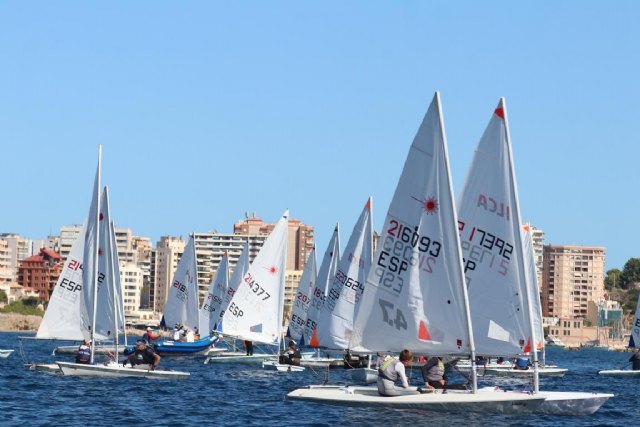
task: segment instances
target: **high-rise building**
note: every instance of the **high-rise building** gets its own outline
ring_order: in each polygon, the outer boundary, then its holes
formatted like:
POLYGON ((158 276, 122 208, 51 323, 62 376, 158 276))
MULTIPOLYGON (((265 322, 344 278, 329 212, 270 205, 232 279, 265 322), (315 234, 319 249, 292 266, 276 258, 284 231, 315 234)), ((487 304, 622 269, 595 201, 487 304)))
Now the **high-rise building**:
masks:
POLYGON ((45 249, 41 249, 37 255, 33 255, 22 260, 18 268, 18 284, 26 288, 31 288, 37 291, 41 299, 48 301, 63 267, 60 254, 56 252, 45 249))
POLYGON ((157 312, 162 312, 167 298, 171 280, 176 269, 180 258, 185 249, 186 243, 181 237, 162 236, 156 246, 154 259, 155 267, 154 275, 153 310, 157 312))
POLYGON ((4 238, 0 238, 0 283, 10 283, 15 280, 12 267, 11 269, 11 260, 8 242, 4 238))
POLYGON ((140 303, 141 291, 144 284, 144 273, 142 269, 133 263, 129 263, 120 267, 121 283, 125 314, 130 316, 135 315, 139 311, 140 303))
POLYGON ((556 318, 587 318, 588 301, 601 301, 604 296, 604 281, 605 247, 600 247, 545 245, 543 260, 542 307, 544 316, 556 318))

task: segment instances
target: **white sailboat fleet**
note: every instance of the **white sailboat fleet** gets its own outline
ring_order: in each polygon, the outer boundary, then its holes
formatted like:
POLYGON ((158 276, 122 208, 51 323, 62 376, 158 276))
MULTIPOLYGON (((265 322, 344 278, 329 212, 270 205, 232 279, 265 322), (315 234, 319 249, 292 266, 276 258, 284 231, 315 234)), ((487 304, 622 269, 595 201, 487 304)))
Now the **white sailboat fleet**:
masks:
POLYGON ((449 391, 445 394, 409 394, 391 397, 380 396, 375 387, 310 386, 294 390, 287 395, 289 399, 350 406, 380 406, 420 408, 443 411, 466 411, 500 413, 533 413, 575 415, 591 414, 613 395, 575 392, 544 392, 539 390, 538 380, 539 370, 536 349, 540 334, 534 324, 531 284, 526 272, 517 192, 510 145, 506 111, 502 98, 482 139, 461 198, 459 223, 454 204, 439 94, 437 92, 412 145, 385 221, 377 251, 356 316, 349 346, 353 351, 394 353, 408 347, 416 354, 465 356, 471 358, 471 391, 449 391), (531 351, 534 367, 534 389, 532 393, 508 392, 491 388, 477 389, 475 354, 517 355, 531 351))
MULTIPOLYGON (((65 376, 123 377, 143 377, 157 379, 171 378, 176 379, 188 378, 189 373, 176 371, 144 369, 138 369, 131 367, 124 367, 117 362, 119 334, 125 330, 123 303, 120 284, 116 242, 113 224, 110 218, 108 192, 107 187, 100 193, 101 155, 100 147, 93 197, 85 232, 78 238, 84 240, 82 264, 77 267, 82 270, 82 283, 79 289, 73 288, 80 293, 74 295, 81 301, 73 303, 78 304, 82 338, 94 344, 98 338, 114 339, 115 351, 111 361, 101 364, 95 363, 95 351, 92 344, 90 363, 55 362, 65 376)), ((76 323, 71 322, 70 334, 75 332, 76 323)))

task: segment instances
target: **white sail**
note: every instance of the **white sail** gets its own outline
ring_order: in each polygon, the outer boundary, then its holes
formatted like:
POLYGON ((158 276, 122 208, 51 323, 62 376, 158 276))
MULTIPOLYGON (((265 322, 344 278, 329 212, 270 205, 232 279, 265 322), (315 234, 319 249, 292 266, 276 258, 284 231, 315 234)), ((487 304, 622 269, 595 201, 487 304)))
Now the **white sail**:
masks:
POLYGON ((300 343, 301 341, 305 326, 312 293, 316 283, 317 275, 316 252, 314 247, 310 253, 297 289, 292 306, 292 312, 289 321, 289 336, 294 340, 300 343))
POLYGON ((216 330, 222 331, 221 321, 222 321, 224 314, 230 303, 236 291, 242 282, 244 277, 248 271, 250 263, 249 260, 249 244, 245 241, 242 252, 237 262, 234 270, 229 281, 229 285, 226 293, 223 298, 216 327, 216 330))
POLYGON ((278 344, 281 336, 286 262, 288 233, 288 210, 278 222, 270 235, 267 239, 245 275, 242 282, 236 291, 229 306, 223 315, 222 326, 222 333, 247 340, 270 344, 278 344))
POLYGON ((332 237, 326 250, 319 270, 315 286, 311 294, 311 300, 308 308, 306 321, 301 342, 309 344, 310 346, 317 347, 320 345, 315 334, 319 316, 325 301, 328 290, 333 281, 338 265, 340 258, 339 225, 336 225, 332 237))
POLYGON ((218 321, 220 315, 223 299, 227 294, 229 287, 229 269, 228 254, 225 252, 222 257, 215 275, 210 284, 207 294, 206 294, 199 312, 201 329, 200 332, 201 337, 208 336, 215 326, 218 321))
POLYGON ((515 355, 523 353, 530 335, 525 271, 522 261, 521 225, 517 197, 517 189, 508 137, 508 130, 504 102, 502 98, 493 114, 476 150, 468 176, 459 197, 458 209, 459 225, 472 318, 476 353, 486 355, 515 355))
POLYGON ((81 322, 81 316, 82 286, 83 282, 82 275, 82 267, 84 248, 84 237, 86 230, 86 222, 80 230, 79 236, 73 244, 65 262, 63 269, 54 288, 44 315, 35 337, 45 339, 80 340, 84 339, 82 323, 89 325, 89 321, 81 322))
POLYGON ((640 294, 637 302, 637 306, 632 326, 631 332, 629 343, 630 348, 640 348, 640 294))
MULTIPOLYGON (((524 254, 523 254, 526 275, 529 282, 529 299, 531 303, 533 325, 535 332, 535 339, 537 342, 535 346, 537 350, 544 350, 544 336, 542 310, 540 296, 536 267, 532 233, 529 225, 524 225, 522 231, 522 235, 524 254)), ((531 346, 528 342, 524 349, 525 352, 531 352, 531 346)))
POLYGON ((177 324, 180 324, 192 329, 196 326, 200 329, 198 324, 199 319, 197 269, 194 236, 191 235, 179 262, 170 287, 166 303, 164 309, 164 322, 166 326, 170 328, 177 324))
POLYGON ((407 348, 418 354, 440 355, 455 354, 471 354, 473 348, 457 226, 445 135, 439 93, 436 93, 412 144, 387 215, 356 319, 351 348, 355 351, 394 352, 407 348))
POLYGON ((92 331, 92 325, 95 320, 95 312, 96 302, 95 295, 98 282, 104 279, 99 275, 97 259, 98 255, 99 216, 100 210, 99 206, 100 198, 101 150, 100 146, 98 163, 93 190, 92 200, 89 211, 84 239, 84 249, 82 266, 83 270, 83 278, 81 312, 81 319, 83 323, 83 334, 85 339, 90 339, 94 338, 92 331))
POLYGON ((118 291, 115 286, 119 284, 119 266, 115 265, 115 259, 117 259, 117 248, 115 245, 115 236, 112 236, 111 220, 108 193, 108 188, 105 187, 101 196, 99 220, 98 267, 97 299, 99 303, 96 305, 95 324, 95 333, 97 338, 102 339, 112 339, 115 334, 116 317, 119 310, 117 305, 118 291))
POLYGON ((365 288, 365 282, 372 263, 373 253, 372 209, 370 197, 355 225, 340 262, 320 313, 316 330, 320 346, 332 349, 348 349, 353 329, 353 324, 356 313, 365 288))

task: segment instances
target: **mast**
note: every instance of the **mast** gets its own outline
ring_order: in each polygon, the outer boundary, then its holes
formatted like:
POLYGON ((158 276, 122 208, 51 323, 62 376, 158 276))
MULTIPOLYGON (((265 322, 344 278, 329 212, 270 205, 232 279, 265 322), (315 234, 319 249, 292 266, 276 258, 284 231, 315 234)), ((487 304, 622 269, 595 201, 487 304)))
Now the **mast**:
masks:
POLYGON ((96 180, 96 192, 95 196, 97 201, 97 208, 95 214, 95 241, 93 259, 93 278, 92 276, 93 283, 88 285, 93 286, 92 316, 90 336, 91 343, 90 348, 90 363, 94 364, 95 340, 95 329, 96 321, 98 276, 99 232, 100 207, 100 189, 101 185, 100 181, 101 173, 101 164, 102 146, 99 144, 98 151, 98 164, 96 180))
POLYGON ((513 184, 511 187, 515 205, 513 209, 517 230, 513 237, 517 240, 518 256, 518 261, 521 266, 521 279, 524 279, 527 310, 527 315, 531 336, 531 346, 530 344, 531 357, 534 367, 534 393, 539 393, 539 370, 537 352, 537 339, 533 319, 533 310, 530 295, 530 290, 531 286, 528 275, 524 271, 525 264, 524 261, 524 247, 522 237, 522 228, 518 194, 514 168, 507 111, 505 98, 504 97, 499 100, 503 110, 505 126, 506 141, 509 158, 509 173, 513 184))
MULTIPOLYGON (((472 392, 477 393, 477 373, 475 361, 475 347, 468 295, 465 276, 464 275, 464 265, 462 257, 460 234, 454 233, 458 250, 458 266, 457 273, 462 277, 463 299, 464 311, 469 339, 469 343, 471 362, 472 384, 472 392)), ((447 176, 451 177, 448 154, 448 144, 446 144, 446 133, 444 125, 440 94, 436 91, 438 113, 439 117, 439 124, 442 131, 442 135, 445 142, 443 145, 443 154, 447 171, 447 176)), ((458 224, 457 210, 455 208, 451 210, 454 217, 454 224, 458 224)), ((452 179, 448 179, 449 194, 453 195, 452 179)))

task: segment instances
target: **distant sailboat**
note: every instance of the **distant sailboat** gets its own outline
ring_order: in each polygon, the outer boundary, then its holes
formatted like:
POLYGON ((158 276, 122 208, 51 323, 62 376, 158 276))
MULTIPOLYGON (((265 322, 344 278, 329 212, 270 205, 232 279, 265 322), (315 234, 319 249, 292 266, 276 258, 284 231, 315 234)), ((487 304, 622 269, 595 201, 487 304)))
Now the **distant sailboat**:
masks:
MULTIPOLYGON (((629 340, 629 349, 636 349, 640 348, 640 295, 639 295, 637 303, 636 311, 634 317, 631 329, 631 334, 629 340)), ((636 376, 640 377, 640 370, 623 369, 624 367, 617 369, 602 370, 598 371, 598 374, 603 375, 630 376, 636 377, 636 376)), ((625 367, 629 365, 627 364, 625 367)))

